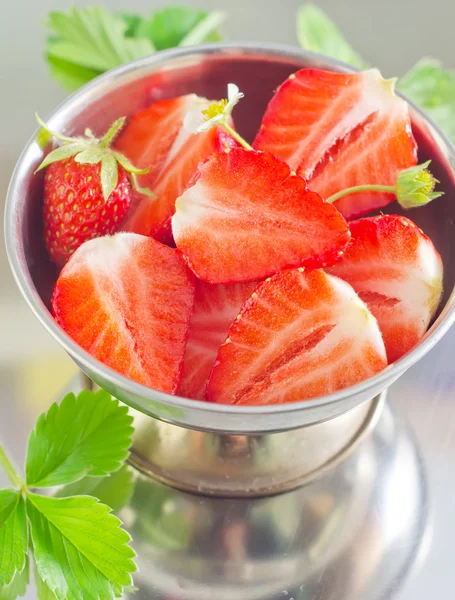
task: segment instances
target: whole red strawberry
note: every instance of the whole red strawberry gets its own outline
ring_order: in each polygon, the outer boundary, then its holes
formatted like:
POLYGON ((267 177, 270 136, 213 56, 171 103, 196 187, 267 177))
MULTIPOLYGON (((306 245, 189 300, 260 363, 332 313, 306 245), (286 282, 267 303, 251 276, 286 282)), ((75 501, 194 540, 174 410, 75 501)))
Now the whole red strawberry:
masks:
POLYGON ((134 191, 136 174, 143 173, 148 169, 137 169, 121 154, 111 149, 110 144, 126 120, 122 118, 116 121, 105 135, 98 141, 88 129, 85 138, 68 138, 55 133, 51 135, 63 142, 61 146, 49 153, 41 164, 38 170, 47 167, 44 183, 44 193, 43 216, 45 244, 50 257, 59 266, 63 265, 80 245, 93 238, 115 233, 120 227, 128 211, 134 191))

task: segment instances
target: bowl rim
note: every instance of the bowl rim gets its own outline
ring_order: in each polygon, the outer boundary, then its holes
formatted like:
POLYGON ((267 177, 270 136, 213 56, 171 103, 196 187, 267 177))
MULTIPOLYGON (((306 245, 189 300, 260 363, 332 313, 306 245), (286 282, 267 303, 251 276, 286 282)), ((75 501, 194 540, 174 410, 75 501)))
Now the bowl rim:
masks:
MULTIPOLYGON (((415 348, 377 374, 357 384, 326 396, 291 403, 251 406, 217 404, 164 393, 131 380, 105 365, 93 357, 69 337, 58 325, 40 297, 27 268, 23 248, 17 244, 17 208, 20 185, 24 173, 30 170, 29 155, 38 150, 36 139, 37 129, 20 154, 13 172, 7 192, 4 219, 4 234, 9 264, 17 285, 29 307, 44 327, 77 363, 83 365, 92 373, 108 381, 116 387, 142 399, 165 404, 176 408, 210 413, 238 415, 266 415, 298 412, 337 403, 347 398, 393 382, 406 370, 417 362, 443 337, 455 320, 455 289, 450 295, 439 316, 415 348)), ((155 64, 163 67, 167 61, 184 57, 228 54, 235 51, 240 55, 262 55, 277 59, 307 60, 314 63, 318 62, 345 72, 354 72, 359 70, 341 61, 289 45, 283 44, 252 42, 221 42, 164 50, 115 68, 97 77, 69 96, 52 111, 47 121, 52 127, 52 122, 73 105, 83 103, 83 99, 99 87, 140 69, 155 64)), ((404 95, 398 92, 424 121, 439 138, 452 157, 455 157, 455 148, 447 137, 424 112, 404 95)), ((142 411, 140 405, 136 403, 135 408, 142 411)))

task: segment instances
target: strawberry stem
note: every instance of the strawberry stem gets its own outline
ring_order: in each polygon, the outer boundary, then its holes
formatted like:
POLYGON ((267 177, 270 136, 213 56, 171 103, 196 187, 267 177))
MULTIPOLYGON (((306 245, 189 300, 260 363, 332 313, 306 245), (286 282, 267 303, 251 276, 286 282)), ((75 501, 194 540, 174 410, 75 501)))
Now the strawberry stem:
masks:
POLYGON ((246 142, 232 127, 223 121, 220 124, 237 142, 247 150, 253 150, 253 147, 246 142))
POLYGON ((352 194, 367 191, 387 192, 396 194, 396 186, 376 185, 360 185, 344 189, 334 194, 325 200, 327 203, 331 204, 343 197, 352 194))
POLYGON ((121 117, 115 121, 104 135, 99 142, 99 146, 102 148, 108 148, 114 139, 120 131, 124 125, 127 117, 121 117))

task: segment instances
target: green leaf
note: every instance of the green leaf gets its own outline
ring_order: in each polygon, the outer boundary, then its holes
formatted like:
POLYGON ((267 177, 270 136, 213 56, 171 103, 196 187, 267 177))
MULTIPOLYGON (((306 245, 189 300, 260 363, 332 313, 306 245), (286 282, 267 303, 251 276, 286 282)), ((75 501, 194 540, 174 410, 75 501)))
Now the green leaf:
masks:
POLYGON ((131 573, 137 570, 134 561, 135 554, 129 545, 131 537, 121 528, 119 519, 110 513, 110 508, 89 496, 62 498, 45 497, 29 493, 27 497, 27 513, 29 518, 35 561, 40 576, 44 582, 54 593, 58 600, 112 600, 126 586, 132 585, 131 573))
POLYGON ((49 16, 48 27, 55 34, 48 38, 46 48, 46 56, 54 61, 63 61, 91 71, 102 72, 153 52, 155 48, 145 39, 138 40, 126 37, 125 32, 128 26, 122 18, 111 14, 107 9, 101 6, 96 6, 79 9, 73 8, 67 12, 59 11, 52 11, 49 16))
POLYGON ((423 58, 403 77, 399 81, 397 86, 402 93, 406 95, 426 112, 441 128, 451 140, 455 143, 455 71, 450 69, 444 69, 440 61, 430 58, 423 58))
POLYGON ((56 596, 52 591, 42 579, 35 564, 34 574, 35 584, 37 592, 38 600, 56 600, 56 596))
POLYGON ((140 27, 144 25, 145 19, 141 16, 135 13, 121 12, 117 15, 124 21, 126 28, 123 34, 127 37, 137 38, 138 37, 137 33, 140 27))
POLYGON ((297 16, 297 33, 300 45, 305 49, 332 57, 357 67, 364 68, 368 66, 352 47, 346 41, 338 28, 329 18, 322 9, 315 5, 311 4, 306 4, 299 8, 297 16))
MULTIPOLYGON (((178 46, 188 46, 200 44, 208 40, 213 33, 217 32, 218 27, 226 20, 226 14, 221 11, 213 11, 197 23, 180 42, 178 46)), ((213 39, 209 41, 214 41, 213 39)))
POLYGON ((9 518, 12 512, 14 511, 18 501, 19 494, 17 490, 7 489, 0 491, 0 528, 4 525, 9 518))
POLYGON ((128 455, 133 431, 132 418, 128 414, 128 409, 104 391, 95 392, 83 391, 76 397, 72 394, 67 395, 62 401, 60 405, 54 404, 47 413, 40 415, 35 430, 31 433, 28 445, 26 464, 26 479, 29 486, 40 487, 60 485, 76 481, 87 475, 94 476, 103 476, 119 469, 128 455))
POLYGON ((209 13, 208 11, 198 10, 188 7, 177 6, 164 8, 153 13, 149 21, 142 23, 136 31, 136 36, 147 36, 158 50, 179 46, 185 38, 187 38, 196 27, 204 21, 208 20, 200 34, 195 34, 195 39, 199 40, 192 43, 199 43, 205 41, 221 23, 225 17, 223 12, 209 13), (215 14, 215 17, 210 17, 211 14, 215 14))
POLYGON ((57 148, 46 155, 46 156, 36 170, 35 173, 41 170, 51 164, 55 162, 69 158, 75 155, 84 150, 87 146, 86 142, 73 142, 75 143, 66 144, 57 148))
POLYGON ((101 162, 101 176, 100 174, 101 183, 104 199, 107 200, 115 188, 118 182, 118 165, 116 160, 113 155, 104 155, 101 162))
POLYGON ((0 490, 0 585, 5 586, 11 583, 16 574, 22 571, 25 567, 28 545, 28 536, 27 523, 25 511, 25 504, 20 491, 11 490, 0 490))
POLYGON ((10 584, 0 587, 0 600, 16 600, 16 598, 22 597, 25 595, 29 581, 29 562, 27 559, 25 565, 21 572, 17 572, 10 584))
POLYGON ((47 54, 46 58, 49 65, 52 77, 65 89, 72 92, 78 89, 102 73, 102 71, 80 66, 69 61, 47 54))
POLYGON ((125 464, 120 470, 106 477, 86 477, 76 482, 63 487, 57 492, 56 497, 62 497, 84 495, 94 496, 104 504, 108 505, 114 512, 118 512, 122 508, 129 503, 134 489, 134 475, 132 470, 125 464))

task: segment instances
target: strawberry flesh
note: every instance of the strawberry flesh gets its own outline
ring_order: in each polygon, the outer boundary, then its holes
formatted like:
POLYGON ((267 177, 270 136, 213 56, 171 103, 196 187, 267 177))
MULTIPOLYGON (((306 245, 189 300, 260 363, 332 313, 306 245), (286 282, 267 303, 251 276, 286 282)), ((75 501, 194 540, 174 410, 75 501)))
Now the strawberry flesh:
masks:
POLYGON ((351 284, 376 318, 381 329, 389 362, 395 361, 412 349, 424 335, 440 301, 442 293, 443 265, 439 254, 432 243, 410 219, 395 215, 382 215, 377 217, 360 219, 351 223, 352 241, 341 260, 328 271, 346 280, 351 284))
POLYGON ((288 403, 323 396, 358 383, 382 370, 387 364, 384 345, 376 321, 349 284, 320 270, 305 271, 301 268, 281 272, 258 286, 250 299, 246 301, 229 331, 228 337, 220 349, 207 387, 207 399, 218 403, 247 405, 288 403))
POLYGON ((217 355, 218 349, 225 339, 229 329, 244 302, 253 292, 257 284, 252 282, 223 285, 224 284, 213 285, 196 279, 194 306, 190 327, 189 335, 184 357, 184 362, 181 382, 177 391, 177 395, 194 399, 205 400, 207 383, 217 355))
POLYGON ((152 186, 169 161, 173 153, 172 149, 182 131, 183 120, 186 114, 199 99, 194 93, 170 99, 157 101, 131 118, 121 132, 115 142, 115 148, 123 154, 138 168, 149 168, 148 173, 141 175, 139 179, 141 186, 148 187, 152 186))
POLYGON ((52 306, 56 320, 69 336, 96 359, 128 378, 163 392, 175 393, 179 382, 194 296, 194 284, 193 277, 176 251, 150 238, 131 233, 119 233, 112 237, 97 238, 82 245, 64 267, 56 283, 52 300, 52 306))
POLYGON ((193 94, 168 100, 158 101, 131 119, 117 140, 116 147, 136 165, 141 168, 150 167, 149 173, 138 177, 139 185, 152 189, 156 197, 152 198, 141 194, 135 194, 135 200, 121 230, 152 236, 163 243, 171 243, 172 239, 170 220, 175 210, 175 201, 183 192, 197 169, 199 163, 204 161, 213 153, 237 145, 234 141, 220 126, 198 134, 192 134, 184 129, 183 122, 186 113, 196 110, 201 111, 209 105, 209 101, 193 94))
MULTIPOLYGON (((257 149, 270 151, 289 164, 292 169, 307 179, 309 187, 326 199, 333 194, 349 187, 368 184, 394 185, 399 171, 417 164, 417 148, 412 133, 407 103, 393 93, 393 82, 384 80, 376 69, 352 74, 337 73, 314 69, 302 69, 282 84, 269 104, 262 121, 262 125, 253 145, 257 149)), ((346 196, 335 203, 344 216, 349 219, 382 207, 393 201, 395 197, 392 193, 376 192, 363 192, 346 196)))
POLYGON ((322 200, 318 194, 309 190, 304 179, 291 173, 288 165, 268 152, 247 151, 241 147, 225 152, 215 154, 201 166, 192 186, 188 188, 178 200, 172 226, 174 238, 185 259, 198 278, 213 283, 224 283, 260 280, 284 268, 303 265, 311 268, 332 264, 338 259, 350 236, 347 223, 337 209, 322 200))

